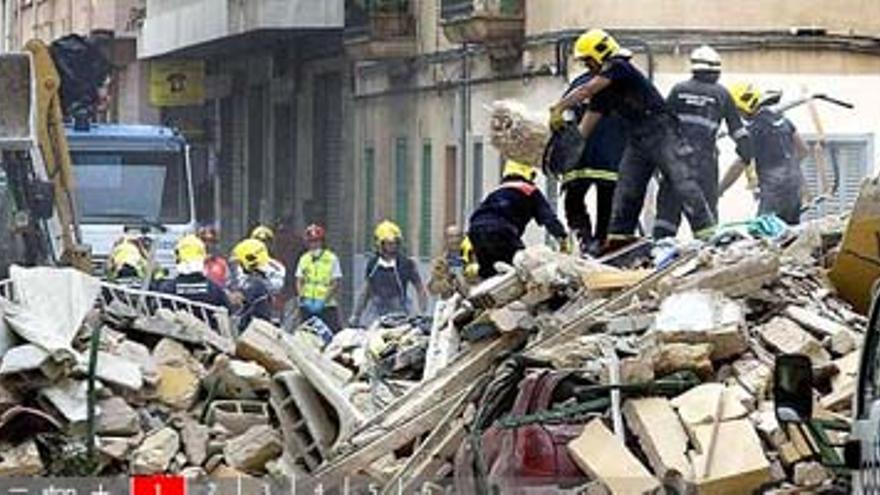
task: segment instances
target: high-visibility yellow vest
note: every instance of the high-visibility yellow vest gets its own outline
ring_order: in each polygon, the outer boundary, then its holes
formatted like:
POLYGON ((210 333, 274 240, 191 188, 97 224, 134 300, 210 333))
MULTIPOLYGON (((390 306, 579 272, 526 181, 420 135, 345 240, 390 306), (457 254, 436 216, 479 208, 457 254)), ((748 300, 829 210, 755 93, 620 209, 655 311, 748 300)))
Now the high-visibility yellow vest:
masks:
POLYGON ((333 281, 333 267, 335 259, 335 255, 330 251, 325 249, 321 252, 320 256, 316 257, 310 252, 305 253, 300 261, 302 270, 303 286, 301 297, 326 301, 333 281))

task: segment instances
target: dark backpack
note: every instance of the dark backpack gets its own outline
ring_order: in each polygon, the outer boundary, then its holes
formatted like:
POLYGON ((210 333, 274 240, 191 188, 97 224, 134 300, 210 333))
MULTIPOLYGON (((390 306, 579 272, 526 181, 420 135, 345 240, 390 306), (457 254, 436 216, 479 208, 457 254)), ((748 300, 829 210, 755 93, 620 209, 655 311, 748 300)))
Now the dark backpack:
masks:
POLYGON ((560 179, 568 172, 578 167, 586 145, 586 141, 582 136, 575 123, 567 122, 562 128, 553 132, 545 148, 542 160, 542 169, 545 175, 555 178, 560 179))

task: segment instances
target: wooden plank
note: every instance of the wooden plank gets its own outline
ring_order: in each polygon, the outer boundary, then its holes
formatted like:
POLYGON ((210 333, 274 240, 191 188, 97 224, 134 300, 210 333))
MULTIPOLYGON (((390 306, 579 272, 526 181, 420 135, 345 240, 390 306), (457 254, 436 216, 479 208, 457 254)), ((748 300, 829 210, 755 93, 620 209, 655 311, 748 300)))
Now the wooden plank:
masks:
POLYGON ((593 291, 610 290, 617 290, 627 288, 636 285, 644 280, 653 273, 650 269, 639 269, 637 270, 599 270, 585 273, 581 276, 581 280, 586 288, 593 291))
POLYGON ((528 349, 550 349, 575 337, 586 328, 595 323, 602 317, 621 310, 629 305, 633 298, 638 297, 656 288, 658 284, 668 277, 676 273, 678 269, 686 265, 697 256, 697 251, 691 251, 682 254, 679 258, 662 270, 655 272, 637 284, 621 292, 599 304, 585 306, 568 319, 562 322, 562 326, 558 331, 550 332, 545 336, 530 343, 528 349))
POLYGON ((432 478, 443 465, 449 462, 466 437, 466 431, 463 422, 458 421, 446 428, 439 428, 435 431, 440 433, 440 439, 435 446, 426 451, 424 455, 414 456, 398 474, 387 483, 382 493, 386 495, 392 495, 400 493, 417 493, 420 487, 434 480, 432 478), (416 464, 412 459, 421 459, 416 464))
POLYGON ((619 441, 600 419, 595 419, 586 425, 580 436, 570 442, 567 447, 572 458, 585 473, 602 482, 612 494, 631 494, 650 493, 660 488, 660 484, 632 453, 619 441))
POLYGON ((355 446, 363 444, 362 436, 369 430, 376 427, 388 431, 395 429, 400 424, 415 416, 448 397, 456 395, 492 366, 496 359, 520 345, 526 336, 521 332, 506 333, 491 341, 474 344, 473 348, 431 379, 410 390, 364 424, 349 440, 355 446))
POLYGON ((407 462, 386 485, 383 493, 389 495, 393 493, 409 493, 416 490, 410 490, 425 481, 429 481, 427 477, 431 466, 439 467, 445 461, 444 457, 451 451, 457 449, 464 437, 464 423, 460 418, 469 402, 470 394, 482 384, 478 382, 472 385, 467 392, 462 394, 460 399, 450 408, 428 436, 409 458, 407 462))
MULTIPOLYGON (((375 460, 407 444, 420 435, 435 428, 437 424, 462 397, 466 393, 462 391, 438 403, 428 410, 401 423, 392 430, 384 430, 375 436, 368 443, 322 468, 315 473, 314 479, 315 485, 319 484, 325 489, 336 487, 348 476, 352 476, 365 469, 375 460)), ((306 489, 305 493, 312 493, 311 489, 306 489)))

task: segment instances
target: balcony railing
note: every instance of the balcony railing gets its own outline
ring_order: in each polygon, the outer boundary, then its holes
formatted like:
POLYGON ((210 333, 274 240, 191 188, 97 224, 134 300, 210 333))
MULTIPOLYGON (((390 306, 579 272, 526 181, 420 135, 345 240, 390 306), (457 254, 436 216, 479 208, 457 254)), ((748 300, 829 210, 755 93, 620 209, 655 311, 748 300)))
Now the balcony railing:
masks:
POLYGON ((474 0, 442 0, 441 7, 441 16, 443 20, 449 20, 467 17, 477 14, 483 14, 503 16, 520 16, 524 13, 523 0, 488 0, 481 2, 474 0), (479 2, 480 7, 476 8, 479 2))
POLYGON ((380 58, 411 56, 415 50, 416 19, 412 13, 410 0, 346 0, 346 23, 345 32, 348 51, 354 58, 380 58))
POLYGON ((524 0, 441 0, 441 24, 448 40, 454 43, 481 43, 491 47, 503 47, 506 54, 516 56, 516 50, 510 50, 510 46, 519 46, 524 35, 525 28, 524 17, 524 0))
POLYGON ((361 36, 366 35, 380 38, 414 36, 415 32, 415 23, 410 6, 410 0, 347 0, 346 5, 346 32, 348 36, 361 36))

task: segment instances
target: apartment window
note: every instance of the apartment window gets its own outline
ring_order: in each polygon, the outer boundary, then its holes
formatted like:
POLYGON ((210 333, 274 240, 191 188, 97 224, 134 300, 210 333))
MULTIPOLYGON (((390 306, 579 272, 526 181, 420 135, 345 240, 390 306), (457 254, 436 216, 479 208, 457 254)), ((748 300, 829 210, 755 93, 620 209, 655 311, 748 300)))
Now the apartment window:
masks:
POLYGON ((365 250, 369 251, 373 245, 372 230, 372 226, 375 220, 375 151, 372 145, 366 145, 364 151, 364 186, 365 202, 364 209, 365 217, 364 240, 365 250))
POLYGON ((408 156, 408 141, 406 137, 397 137, 395 144, 395 199, 396 203, 395 214, 395 220, 403 231, 405 240, 410 235, 409 224, 409 189, 408 156))
POLYGON ((816 198, 826 191, 830 197, 823 202, 818 204, 803 215, 804 219, 818 218, 825 215, 842 213, 852 207, 858 195, 862 181, 872 169, 871 158, 871 149, 872 137, 868 135, 840 135, 827 137, 821 153, 824 158, 824 182, 819 180, 820 175, 814 150, 816 140, 815 136, 804 136, 810 151, 801 165, 807 189, 811 198, 816 198), (829 193, 834 187, 836 182, 836 191, 829 193), (839 173, 835 180, 835 168, 839 173))
POLYGON ((483 176, 484 172, 483 167, 483 143, 481 140, 477 140, 473 143, 472 170, 472 205, 476 206, 481 202, 483 194, 483 176))
POLYGON ((419 232, 419 237, 420 255, 423 257, 431 257, 432 221, 432 145, 430 140, 424 140, 422 147, 421 186, 420 197, 421 203, 420 207, 421 213, 419 232))

